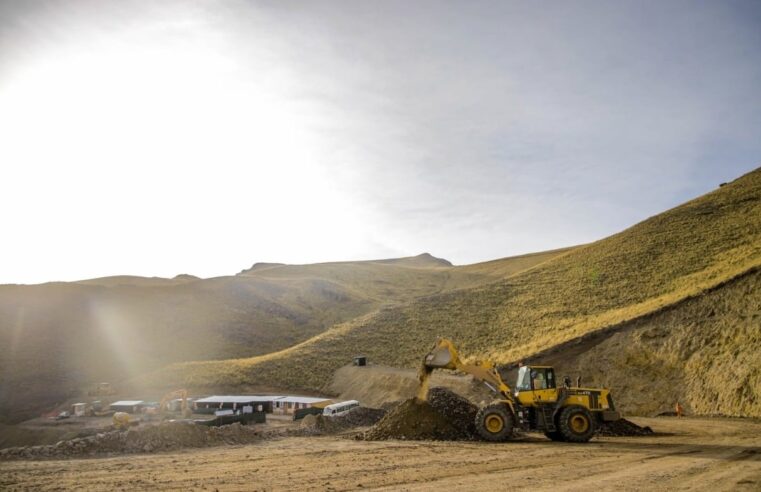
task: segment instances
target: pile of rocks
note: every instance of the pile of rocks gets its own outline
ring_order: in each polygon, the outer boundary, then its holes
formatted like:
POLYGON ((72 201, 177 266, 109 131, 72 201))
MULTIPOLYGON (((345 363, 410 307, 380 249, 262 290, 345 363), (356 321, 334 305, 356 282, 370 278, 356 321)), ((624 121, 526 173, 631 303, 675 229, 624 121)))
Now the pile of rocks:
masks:
POLYGON ((600 436, 641 436, 653 434, 653 430, 648 426, 642 427, 626 419, 622 418, 618 420, 602 424, 598 432, 600 436))
POLYGON ((474 438, 474 421, 477 408, 467 400, 445 388, 432 388, 428 395, 429 401, 424 401, 414 398, 407 400, 394 407, 374 426, 358 438, 366 440, 381 440, 394 439, 417 440, 470 440, 474 438))
POLYGON ((201 447, 225 444, 239 444, 251 442, 262 438, 261 432, 253 426, 244 426, 237 424, 220 427, 207 427, 184 422, 172 422, 143 428, 99 433, 91 436, 64 441, 60 441, 54 445, 29 446, 10 448, 0 450, 0 459, 53 458, 63 458, 101 455, 105 454, 144 453, 177 449, 187 447, 201 447))
POLYGON ((433 387, 428 394, 428 401, 432 408, 439 413, 447 417, 453 425, 464 430, 470 437, 476 438, 475 418, 478 412, 478 407, 465 398, 443 387, 433 387))
POLYGON ((376 409, 361 407, 352 408, 347 414, 332 417, 328 417, 321 415, 307 415, 301 422, 300 429, 302 434, 310 434, 314 435, 339 433, 353 428, 369 426, 375 424, 385 415, 386 411, 381 409, 376 409))

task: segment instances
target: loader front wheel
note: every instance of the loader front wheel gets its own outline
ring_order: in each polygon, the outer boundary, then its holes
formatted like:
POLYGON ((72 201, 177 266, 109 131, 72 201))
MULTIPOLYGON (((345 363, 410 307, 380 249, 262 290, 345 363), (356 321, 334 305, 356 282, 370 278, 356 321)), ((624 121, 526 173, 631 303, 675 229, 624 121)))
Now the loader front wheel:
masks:
POLYGON ((478 433, 484 440, 496 442, 503 441, 512 436, 514 424, 514 420, 511 412, 507 406, 503 403, 495 403, 480 409, 476 416, 475 426, 478 433))
POLYGON ((559 429, 564 439, 569 442, 588 442, 592 437, 596 430, 595 422, 592 418, 591 413, 584 407, 575 405, 564 408, 560 414, 559 421, 559 429))

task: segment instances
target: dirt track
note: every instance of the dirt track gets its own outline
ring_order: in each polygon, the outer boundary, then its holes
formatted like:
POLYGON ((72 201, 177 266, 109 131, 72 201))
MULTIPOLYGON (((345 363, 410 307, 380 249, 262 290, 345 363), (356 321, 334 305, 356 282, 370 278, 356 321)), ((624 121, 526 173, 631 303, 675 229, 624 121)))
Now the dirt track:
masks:
POLYGON ((375 488, 393 490, 472 489, 476 487, 507 489, 514 488, 583 490, 636 490, 649 489, 672 490, 761 490, 761 422, 723 419, 644 419, 633 419, 667 435, 625 438, 599 438, 586 445, 558 444, 533 435, 516 442, 502 444, 404 441, 365 442, 336 437, 295 437, 266 441, 252 445, 195 450, 176 453, 62 461, 20 461, 0 462, 0 489, 39 489, 46 490, 77 487, 91 489, 140 489, 275 490, 294 489, 339 490, 375 488))

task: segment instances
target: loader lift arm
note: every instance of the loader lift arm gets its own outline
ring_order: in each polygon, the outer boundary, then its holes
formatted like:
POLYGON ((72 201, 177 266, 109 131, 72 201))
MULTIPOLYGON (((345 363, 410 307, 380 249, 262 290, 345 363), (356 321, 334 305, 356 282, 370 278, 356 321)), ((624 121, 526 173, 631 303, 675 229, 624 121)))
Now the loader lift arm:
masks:
POLYGON ((436 343, 433 348, 425 357, 423 363, 424 370, 420 374, 421 380, 434 369, 446 369, 457 370, 471 375, 476 379, 482 381, 494 391, 510 402, 514 402, 513 396, 510 388, 502 379, 494 364, 489 361, 480 361, 473 364, 468 364, 461 361, 459 354, 453 343, 449 340, 445 338, 440 338, 436 343))

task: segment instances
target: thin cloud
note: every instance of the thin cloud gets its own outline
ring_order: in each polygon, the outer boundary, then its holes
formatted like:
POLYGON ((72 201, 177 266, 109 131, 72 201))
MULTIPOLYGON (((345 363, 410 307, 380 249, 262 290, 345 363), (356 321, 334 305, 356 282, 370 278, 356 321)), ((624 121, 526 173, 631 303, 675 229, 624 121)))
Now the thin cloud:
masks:
POLYGON ((35 116, 27 122, 0 116, 0 125, 16 143, 0 153, 10 190, 0 201, 4 209, 18 211, 9 223, 9 260, 0 265, 0 282, 70 279, 114 273, 169 275, 186 271, 204 276, 232 273, 254 261, 310 262, 408 255, 428 251, 461 264, 595 240, 708 190, 757 166, 761 152, 761 49, 760 10, 756 2, 565 2, 547 5, 518 2, 380 2, 137 2, 19 3, 0 6, 0 107, 35 116), (69 238, 64 246, 50 239, 59 235, 69 238), (35 197, 27 208, 17 207, 27 197, 35 197), (29 147, 59 145, 48 152, 29 147))

